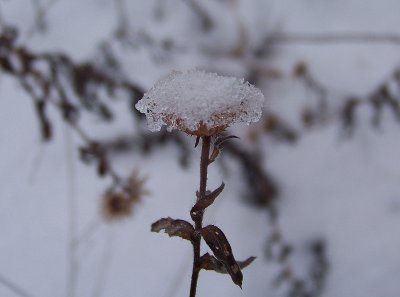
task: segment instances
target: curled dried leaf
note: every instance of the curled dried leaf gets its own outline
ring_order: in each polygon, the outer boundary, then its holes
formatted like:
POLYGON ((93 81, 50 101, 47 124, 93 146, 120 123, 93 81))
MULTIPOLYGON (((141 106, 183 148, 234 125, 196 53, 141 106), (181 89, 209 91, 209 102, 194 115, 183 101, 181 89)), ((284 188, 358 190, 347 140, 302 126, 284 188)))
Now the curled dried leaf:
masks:
POLYGON ((163 230, 171 237, 175 236, 180 237, 187 240, 191 240, 194 232, 194 229, 192 225, 188 222, 184 220, 178 220, 180 219, 175 220, 169 217, 168 218, 164 218, 157 221, 151 225, 151 231, 154 232, 159 232, 163 230))
POLYGON ((220 136, 216 141, 214 145, 216 146, 214 147, 219 147, 226 141, 230 139, 238 139, 240 138, 234 135, 229 135, 227 136, 220 136))
POLYGON ((196 137, 195 146, 194 145, 195 149, 198 145, 201 137, 199 136, 196 137))
MULTIPOLYGON (((224 264, 213 256, 208 253, 205 253, 201 258, 201 269, 210 270, 212 270, 219 273, 227 274, 228 272, 224 264)), ((243 269, 250 265, 250 264, 257 258, 253 256, 243 261, 237 261, 238 266, 242 269, 243 269)))
POLYGON ((238 139, 239 137, 233 135, 223 136, 219 135, 216 139, 215 143, 214 144, 213 150, 210 157, 209 158, 209 164, 213 163, 219 155, 221 150, 221 147, 223 143, 230 139, 238 139))
POLYGON ((219 195, 223 190, 225 186, 225 185, 222 181, 222 183, 217 189, 212 192, 208 194, 203 198, 202 199, 198 199, 197 203, 195 204, 191 210, 191 213, 194 213, 205 209, 212 204, 219 195))
POLYGON ((209 158, 209 164, 213 163, 216 159, 218 156, 220 152, 220 151, 219 147, 214 147, 214 148, 210 157, 209 158))
POLYGON ((217 227, 213 225, 209 225, 200 230, 202 236, 206 242, 213 252, 217 260, 221 262, 231 277, 233 282, 240 287, 242 286, 243 275, 240 268, 233 255, 231 247, 227 239, 222 231, 217 227))

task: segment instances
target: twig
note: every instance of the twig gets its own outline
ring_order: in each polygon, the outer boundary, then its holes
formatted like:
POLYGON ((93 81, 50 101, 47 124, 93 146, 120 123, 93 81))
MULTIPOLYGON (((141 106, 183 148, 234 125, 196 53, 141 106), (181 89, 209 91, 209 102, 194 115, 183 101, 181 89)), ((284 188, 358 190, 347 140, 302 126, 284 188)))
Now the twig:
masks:
POLYGON ((4 30, 6 27, 3 15, 2 7, 2 3, 0 1, 0 31, 4 30))
POLYGON ((30 34, 34 34, 32 33, 36 30, 38 30, 38 32, 45 32, 47 28, 47 25, 45 17, 46 12, 45 7, 41 4, 39 0, 32 0, 34 10, 35 14, 35 23, 32 27, 30 34))
POLYGON ((178 291, 182 282, 181 280, 183 279, 189 268, 189 263, 190 265, 189 259, 190 259, 189 255, 186 255, 183 260, 174 277, 174 279, 171 283, 171 285, 165 295, 165 297, 172 297, 177 296, 178 291))
POLYGON ((1 284, 8 289, 13 292, 17 295, 23 297, 31 297, 33 296, 18 285, 6 278, 0 274, 0 284, 1 284))
POLYGON ((277 186, 268 172, 260 165, 261 163, 255 154, 232 142, 224 143, 224 151, 228 154, 242 166, 243 176, 248 186, 248 193, 247 197, 249 202, 252 202, 259 206, 264 206, 269 210, 274 208, 274 203, 279 191, 277 186))
POLYGON ((95 218, 85 226, 83 230, 80 234, 75 237, 74 241, 74 245, 77 247, 79 247, 85 239, 89 238, 101 225, 102 221, 101 222, 100 218, 95 218))
POLYGON ((124 179, 120 177, 111 165, 104 147, 90 137, 79 124, 79 114, 83 111, 93 112, 101 116, 106 120, 111 117, 107 108, 92 92, 93 84, 109 90, 121 90, 127 93, 133 101, 143 93, 138 87, 128 81, 119 79, 97 68, 94 64, 88 63, 75 64, 70 58, 62 54, 52 53, 35 54, 26 48, 15 44, 16 35, 12 27, 0 37, 1 41, 0 46, 1 53, 0 58, 0 69, 15 78, 30 96, 34 102, 41 127, 43 139, 48 141, 52 136, 52 126, 46 114, 46 105, 51 104, 57 108, 63 119, 82 139, 87 147, 86 151, 98 164, 98 173, 102 176, 107 174, 112 177, 114 185, 120 185, 124 179), (81 101, 81 105, 73 104, 68 97, 68 91, 72 91, 76 98, 81 101), (38 60, 48 66, 49 72, 34 68, 38 60), (12 58, 19 60, 19 64, 14 62, 12 58), (65 77, 66 87, 62 82, 65 77))
POLYGON ((39 170, 40 167, 42 163, 44 154, 45 146, 41 144, 39 147, 37 152, 36 153, 32 162, 32 166, 30 170, 29 169, 30 172, 28 176, 28 182, 31 184, 33 184, 36 176, 35 176, 39 170))
POLYGON ((71 132, 65 124, 65 129, 66 155, 66 163, 67 185, 67 191, 68 219, 68 261, 69 265, 68 270, 67 288, 66 297, 74 297, 76 288, 77 281, 78 267, 78 261, 76 253, 76 246, 74 241, 76 232, 77 207, 76 202, 76 190, 75 169, 74 162, 72 154, 73 149, 72 144, 72 137, 71 132))
POLYGON ((104 286, 105 286, 109 268, 111 261, 113 251, 114 243, 114 233, 112 227, 114 227, 109 225, 108 228, 108 234, 106 239, 104 251, 104 255, 103 255, 96 284, 95 289, 92 296, 95 297, 101 297, 103 292, 104 286))
POLYGON ((400 35, 393 33, 381 33, 383 34, 375 33, 360 32, 358 33, 334 33, 314 34, 316 35, 308 34, 303 34, 289 33, 273 36, 268 36, 268 43, 297 44, 318 44, 341 43, 379 43, 400 44, 400 35))
POLYGON ((193 11, 200 19, 202 27, 202 29, 206 32, 210 30, 211 30, 214 25, 214 24, 211 18, 204 8, 200 5, 198 1, 194 0, 184 0, 184 1, 193 11))
POLYGON ((118 20, 117 31, 117 35, 122 37, 122 36, 126 37, 128 33, 129 24, 125 2, 124 0, 116 0, 114 1, 115 3, 118 20))
POLYGON ((48 28, 48 24, 47 22, 46 15, 50 9, 58 0, 51 0, 46 3, 43 3, 43 0, 31 0, 32 2, 33 9, 34 15, 35 20, 29 31, 27 35, 28 38, 32 36, 35 32, 44 33, 45 33, 48 28))

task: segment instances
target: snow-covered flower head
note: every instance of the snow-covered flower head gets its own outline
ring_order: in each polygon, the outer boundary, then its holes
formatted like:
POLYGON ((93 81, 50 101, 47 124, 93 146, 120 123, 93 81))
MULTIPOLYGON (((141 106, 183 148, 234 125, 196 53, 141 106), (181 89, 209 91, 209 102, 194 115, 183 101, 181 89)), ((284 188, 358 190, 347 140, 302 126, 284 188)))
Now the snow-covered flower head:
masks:
POLYGON ((207 73, 203 71, 192 70, 187 72, 174 71, 156 83, 135 106, 138 110, 146 115, 148 126, 151 131, 159 131, 163 125, 167 125, 168 130, 178 129, 192 135, 201 136, 210 136, 222 131, 227 127, 239 122, 249 123, 258 121, 261 116, 261 111, 264 101, 264 97, 260 90, 242 79, 220 76, 214 73, 207 73))

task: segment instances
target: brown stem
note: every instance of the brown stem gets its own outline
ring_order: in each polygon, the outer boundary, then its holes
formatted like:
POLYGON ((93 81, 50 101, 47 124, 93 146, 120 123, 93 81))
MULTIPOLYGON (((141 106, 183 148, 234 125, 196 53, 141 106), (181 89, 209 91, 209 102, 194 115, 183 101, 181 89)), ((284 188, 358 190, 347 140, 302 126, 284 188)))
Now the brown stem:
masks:
POLYGON ((279 43, 294 43, 313 44, 336 43, 385 43, 400 44, 400 35, 393 33, 388 33, 374 34, 367 32, 352 32, 348 33, 342 32, 343 33, 318 34, 314 35, 308 34, 290 34, 290 33, 271 37, 272 42, 279 43))
MULTIPOLYGON (((200 252, 201 236, 198 234, 202 227, 203 215, 203 210, 197 214, 192 214, 192 218, 195 224, 195 235, 192 240, 194 256, 193 261, 192 277, 191 284, 190 293, 189 297, 195 297, 196 295, 197 282, 198 280, 200 269, 200 252)), ((210 149, 211 137, 209 136, 205 136, 201 138, 203 142, 202 146, 200 166, 200 183, 199 194, 196 200, 204 199, 206 194, 207 178, 207 171, 209 163, 209 153, 210 149)))

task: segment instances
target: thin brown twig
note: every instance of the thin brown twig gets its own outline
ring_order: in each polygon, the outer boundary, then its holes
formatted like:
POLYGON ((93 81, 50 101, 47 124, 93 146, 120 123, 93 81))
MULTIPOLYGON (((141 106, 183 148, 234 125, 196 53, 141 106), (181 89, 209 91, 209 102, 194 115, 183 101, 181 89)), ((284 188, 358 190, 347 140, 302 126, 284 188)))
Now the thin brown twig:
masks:
MULTIPOLYGON (((76 124, 78 123, 68 121, 69 126, 79 135, 81 139, 85 141, 87 145, 89 145, 95 143, 95 141, 91 139, 91 138, 80 125, 76 124)), ((107 165, 108 165, 107 172, 112 178, 115 184, 116 184, 120 183, 123 179, 114 169, 110 163, 109 161, 107 165)), ((105 150, 101 151, 105 154, 105 150)), ((105 158, 107 157, 106 155, 105 158)))
POLYGON ((341 33, 330 33, 316 34, 294 33, 287 33, 268 37, 268 42, 272 43, 293 44, 320 44, 343 43, 379 43, 400 44, 400 35, 395 33, 378 33, 358 32, 350 33, 345 32, 341 33))

